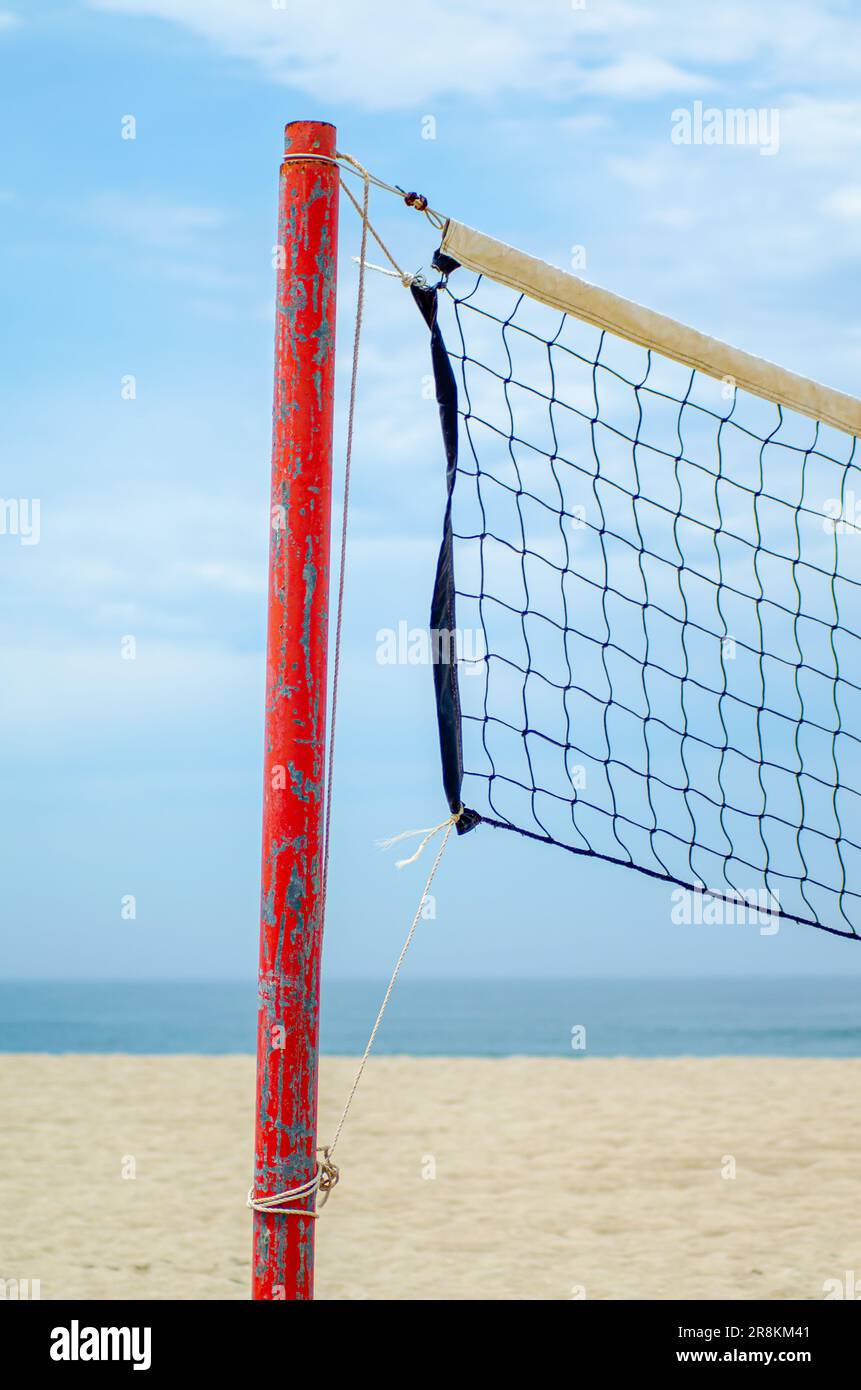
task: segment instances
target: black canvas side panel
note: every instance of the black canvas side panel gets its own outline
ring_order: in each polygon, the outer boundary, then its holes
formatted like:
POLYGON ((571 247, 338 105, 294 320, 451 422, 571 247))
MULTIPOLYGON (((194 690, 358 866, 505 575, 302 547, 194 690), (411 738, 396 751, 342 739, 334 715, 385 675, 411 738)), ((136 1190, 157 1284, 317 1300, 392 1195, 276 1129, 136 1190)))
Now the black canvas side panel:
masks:
MULTIPOLYGON (((457 385, 437 319, 438 293, 436 289, 413 284, 411 291, 430 331, 432 363, 446 460, 446 503, 442 538, 437 565, 430 616, 434 679, 444 791, 452 815, 462 809, 461 792, 463 773, 461 720, 457 662, 454 563, 452 525, 452 501, 457 469, 458 444, 457 385)), ((457 825, 457 833, 465 833, 480 821, 478 813, 464 809, 457 825)))

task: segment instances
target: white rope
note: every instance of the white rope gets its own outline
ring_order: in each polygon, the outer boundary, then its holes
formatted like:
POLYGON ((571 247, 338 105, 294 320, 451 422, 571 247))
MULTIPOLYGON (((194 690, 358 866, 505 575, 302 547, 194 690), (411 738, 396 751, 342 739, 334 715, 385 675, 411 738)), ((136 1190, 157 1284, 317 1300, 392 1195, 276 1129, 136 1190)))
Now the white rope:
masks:
POLYGON ((402 188, 389 184, 371 173, 358 161, 347 153, 337 151, 334 157, 312 152, 283 155, 283 162, 298 161, 309 161, 322 162, 334 165, 343 173, 351 173, 378 188, 396 196, 410 206, 423 213, 438 230, 443 230, 448 220, 445 216, 431 208, 423 196, 415 193, 406 193, 402 188))
POLYGON ((249 1189, 246 1206, 262 1214, 275 1215, 300 1216, 315 1220, 320 1212, 312 1206, 306 1211, 288 1204, 310 1198, 313 1205, 318 1193, 322 1193, 319 1203, 320 1210, 324 1206, 332 1190, 339 1180, 339 1169, 329 1159, 329 1149, 322 1149, 323 1159, 316 1163, 314 1175, 305 1182, 293 1188, 263 1197, 254 1197, 253 1187, 249 1189))
POLYGON ((334 165, 340 169, 340 159, 337 155, 334 157, 325 155, 315 152, 305 152, 296 154, 286 154, 282 156, 282 162, 302 161, 323 162, 334 165))
MULTIPOLYGON (((408 288, 414 278, 403 271, 373 225, 369 220, 367 223, 368 229, 387 258, 404 286, 408 288)), ((359 204, 346 184, 341 179, 341 187, 360 216, 364 216, 359 204)))
POLYGON ((394 270, 390 270, 385 267, 376 264, 369 261, 362 262, 358 256, 352 257, 353 262, 360 265, 363 264, 365 269, 372 270, 391 278, 400 279, 403 284, 408 288, 419 277, 408 274, 404 275, 394 270))
POLYGON ((247 1206, 258 1213, 271 1214, 305 1216, 316 1219, 317 1215, 316 1210, 302 1210, 285 1204, 288 1202, 301 1200, 305 1198, 315 1198, 319 1187, 322 1170, 319 1162, 315 1168, 315 1174, 310 1180, 294 1188, 266 1197, 254 1197, 252 1188, 248 1191, 247 1206))
POLYGON ((369 181, 365 180, 362 210, 362 229, 350 392, 348 411, 339 567, 336 625, 334 645, 332 695, 325 793, 325 810, 323 844, 323 861, 319 912, 321 925, 325 920, 325 909, 329 866, 335 739, 337 717, 345 587, 351 472, 361 333, 363 318, 365 287, 365 266, 369 220, 369 181))
POLYGON ((378 841, 377 844, 380 849, 387 850, 397 843, 402 840, 423 836, 421 843, 413 855, 408 858, 397 861, 396 868, 400 869, 413 863, 419 858, 427 844, 433 837, 446 827, 456 823, 459 818, 459 814, 449 818, 435 827, 402 832, 392 837, 378 841))
MULTIPOLYGON (((403 963, 412 941, 428 894, 444 854, 451 832, 461 815, 460 811, 427 833, 418 853, 432 836, 445 828, 445 834, 423 889, 416 912, 396 963, 357 1071, 353 1084, 345 1104, 332 1141, 325 1153, 330 1156, 334 1151, 360 1082, 368 1059, 403 963)), ((399 836, 394 839, 404 838, 399 836)))
MULTIPOLYGON (((361 218, 363 227, 363 248, 369 231, 394 269, 394 273, 405 287, 409 288, 416 277, 403 271, 371 222, 368 217, 369 186, 373 185, 398 196, 408 205, 422 212, 437 230, 443 231, 448 220, 429 207, 423 195, 408 193, 377 178, 349 154, 337 152, 335 157, 312 153, 284 155, 285 162, 302 161, 323 162, 337 167, 341 173, 340 186, 361 218), (345 182, 343 172, 351 173, 363 179, 364 192, 363 205, 359 203, 345 182)), ((383 267, 372 267, 385 272, 383 267)), ((364 263, 364 249, 361 257, 364 263)))
POLYGON ((420 195, 412 193, 405 193, 403 189, 389 184, 369 172, 360 163, 347 153, 337 152, 337 158, 348 166, 346 172, 351 172, 367 180, 375 186, 396 196, 423 213, 438 230, 443 230, 448 218, 428 206, 427 199, 420 195))
POLYGON ((304 1183, 269 1196, 254 1197, 253 1188, 248 1191, 247 1206, 258 1213, 317 1218, 319 1211, 313 1205, 318 1193, 322 1194, 319 1203, 320 1210, 339 1181, 340 1171, 331 1158, 350 1110, 403 963, 415 934, 426 899, 443 857, 451 832, 461 815, 460 810, 438 826, 426 831, 404 832, 381 844, 386 846, 413 835, 424 835, 419 851, 404 863, 413 863, 431 838, 444 829, 445 834, 428 876, 409 930, 395 965, 331 1143, 316 1151, 323 1156, 316 1164, 314 1175, 304 1183), (312 1208, 304 1210, 289 1204, 310 1199, 312 1208))

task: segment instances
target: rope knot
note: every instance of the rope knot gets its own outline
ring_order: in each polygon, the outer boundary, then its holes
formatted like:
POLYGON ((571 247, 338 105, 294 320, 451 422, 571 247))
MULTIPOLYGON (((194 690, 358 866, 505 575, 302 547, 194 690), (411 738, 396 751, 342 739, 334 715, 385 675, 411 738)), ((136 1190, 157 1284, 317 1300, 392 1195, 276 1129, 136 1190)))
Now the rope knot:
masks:
POLYGON ((331 1159, 331 1145, 317 1150, 318 1157, 312 1177, 292 1188, 264 1196, 256 1196, 253 1187, 248 1191, 247 1206, 258 1213, 270 1215, 298 1216, 316 1220, 319 1208, 323 1207, 340 1178, 339 1169, 331 1159), (305 1201, 312 1203, 309 1208, 293 1205, 305 1201))
POLYGON ((340 1179, 340 1171, 338 1167, 332 1160, 330 1154, 330 1147, 325 1147, 317 1151, 322 1155, 319 1161, 319 1175, 318 1190, 319 1196, 318 1207, 322 1208, 327 1201, 332 1191, 340 1179))
POLYGON ((396 868, 401 869, 416 861, 421 855, 429 841, 442 831, 446 830, 446 840, 452 827, 456 825, 464 813, 462 805, 459 810, 438 825, 433 827, 402 832, 392 837, 377 842, 379 848, 386 850, 399 841, 406 839, 422 837, 420 845, 410 857, 396 862, 396 868))

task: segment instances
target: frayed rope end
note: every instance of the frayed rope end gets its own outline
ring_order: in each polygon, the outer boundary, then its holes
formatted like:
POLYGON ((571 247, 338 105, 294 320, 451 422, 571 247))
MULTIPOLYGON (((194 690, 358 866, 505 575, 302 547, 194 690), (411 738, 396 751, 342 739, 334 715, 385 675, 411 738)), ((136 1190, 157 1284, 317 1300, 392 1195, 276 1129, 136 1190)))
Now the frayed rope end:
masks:
POLYGON ((421 829, 402 832, 396 835, 376 842, 378 849, 387 850, 399 841, 420 836, 423 837, 414 854, 409 857, 396 861, 396 868, 401 869, 415 862, 421 855, 426 846, 431 839, 446 828, 456 824, 463 812, 462 808, 458 812, 452 815, 435 827, 421 829))

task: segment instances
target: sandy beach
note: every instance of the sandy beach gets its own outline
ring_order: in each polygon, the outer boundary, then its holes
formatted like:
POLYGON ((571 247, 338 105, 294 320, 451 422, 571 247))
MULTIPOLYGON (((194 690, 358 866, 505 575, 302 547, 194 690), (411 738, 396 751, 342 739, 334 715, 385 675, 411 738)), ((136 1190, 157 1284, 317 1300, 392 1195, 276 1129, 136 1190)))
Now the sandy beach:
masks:
MULTIPOLYGON (((861 1269, 861 1061, 758 1059, 585 1060, 373 1058, 337 1154, 343 1179, 318 1223, 317 1296, 337 1299, 822 1298, 824 1282, 861 1269)), ((8 1055, 0 1057, 0 1278, 39 1279, 42 1298, 246 1298, 249 1285, 250 1217, 244 1202, 251 1171, 253 1058, 8 1055)), ((350 1057, 322 1059, 321 1136, 330 1134, 356 1064, 350 1057)))

